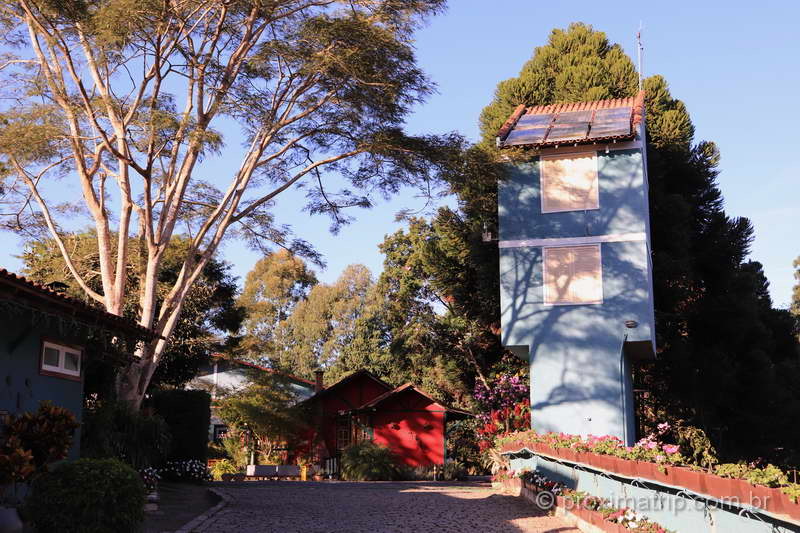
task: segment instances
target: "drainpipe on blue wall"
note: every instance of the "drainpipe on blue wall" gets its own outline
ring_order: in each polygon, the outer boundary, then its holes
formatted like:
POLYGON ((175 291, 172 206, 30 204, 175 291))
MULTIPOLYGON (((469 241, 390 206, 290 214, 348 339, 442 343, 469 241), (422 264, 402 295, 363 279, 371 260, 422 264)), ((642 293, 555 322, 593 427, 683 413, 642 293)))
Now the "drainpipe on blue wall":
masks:
POLYGON ((620 387, 622 411, 623 435, 623 439, 627 447, 632 442, 629 440, 627 420, 627 412, 625 388, 626 376, 624 370, 624 361, 625 353, 624 348, 628 335, 625 333, 620 350, 620 387))

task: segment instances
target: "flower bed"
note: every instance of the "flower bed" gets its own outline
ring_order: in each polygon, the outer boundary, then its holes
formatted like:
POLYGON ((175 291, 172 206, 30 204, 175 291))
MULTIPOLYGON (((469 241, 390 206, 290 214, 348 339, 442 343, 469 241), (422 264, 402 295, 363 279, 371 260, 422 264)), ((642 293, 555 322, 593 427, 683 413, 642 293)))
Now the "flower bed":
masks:
MULTIPOLYGON (((524 488, 533 493, 547 492, 553 496, 553 504, 608 533, 634 532, 645 533, 671 533, 658 524, 650 520, 644 515, 628 508, 621 509, 613 508, 608 501, 581 491, 575 491, 547 478, 536 472, 524 470, 518 474, 524 488)), ((504 481, 504 485, 510 483, 510 479, 504 481)))
POLYGON ((800 520, 800 484, 789 483, 786 474, 773 465, 760 468, 744 464, 729 464, 719 465, 711 472, 691 464, 690 460, 681 454, 678 446, 659 443, 653 438, 644 439, 632 447, 626 447, 618 438, 610 436, 583 438, 579 436, 553 433, 541 434, 531 430, 507 435, 496 440, 500 453, 513 453, 525 450, 538 454, 576 463, 580 463, 624 477, 648 479, 661 484, 682 488, 734 504, 738 503, 760 508, 773 514, 784 515, 800 520))

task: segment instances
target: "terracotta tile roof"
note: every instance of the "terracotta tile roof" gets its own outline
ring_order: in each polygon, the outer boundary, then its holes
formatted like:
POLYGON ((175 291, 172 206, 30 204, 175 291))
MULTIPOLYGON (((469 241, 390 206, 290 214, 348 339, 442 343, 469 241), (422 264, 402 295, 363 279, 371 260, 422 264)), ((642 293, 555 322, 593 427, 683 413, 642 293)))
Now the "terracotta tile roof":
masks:
POLYGON ((337 382, 329 386, 324 388, 309 398, 308 400, 311 400, 327 394, 331 391, 361 376, 366 376, 368 377, 389 391, 392 390, 392 386, 382 380, 374 374, 365 369, 361 369, 346 376, 337 382))
POLYGON ((475 416, 470 413, 460 410, 448 407, 415 386, 409 382, 394 389, 386 392, 358 408, 359 411, 366 410, 374 408, 381 403, 389 398, 407 390, 411 390, 437 404, 443 407, 447 411, 451 413, 468 416, 475 416))
POLYGON ((158 337, 149 329, 144 327, 129 319, 112 314, 62 293, 13 273, 0 267, 0 290, 0 298, 15 300, 24 298, 33 304, 44 305, 47 311, 69 317, 88 324, 94 324, 98 323, 108 328, 131 333, 143 339, 152 339, 158 337))
POLYGON ((499 147, 516 146, 545 146, 594 143, 617 139, 633 139, 636 134, 636 128, 643 119, 645 91, 640 91, 635 97, 572 103, 564 103, 527 107, 523 104, 519 105, 499 130, 497 137, 499 147), (554 133, 560 128, 566 132, 563 136, 554 139, 554 133), (630 115, 623 114, 626 108, 630 108, 630 115), (620 114, 607 110, 621 110, 620 114), (513 135, 516 129, 516 140, 513 135), (523 130, 529 133, 526 137, 523 130))
POLYGON ((233 359, 228 357, 221 353, 212 353, 210 357, 217 359, 222 359, 243 366, 263 371, 268 373, 285 377, 293 381, 315 386, 315 382, 310 380, 293 375, 267 367, 239 359, 233 359))

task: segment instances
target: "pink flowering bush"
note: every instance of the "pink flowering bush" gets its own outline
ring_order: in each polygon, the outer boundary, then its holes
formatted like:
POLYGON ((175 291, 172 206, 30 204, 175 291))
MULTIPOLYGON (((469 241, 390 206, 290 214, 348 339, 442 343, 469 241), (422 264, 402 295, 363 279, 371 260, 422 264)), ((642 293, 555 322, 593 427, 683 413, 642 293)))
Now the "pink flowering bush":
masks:
POLYGON ((525 379, 517 375, 500 374, 490 383, 488 387, 479 381, 475 384, 474 397, 479 407, 480 412, 477 417, 484 423, 488 422, 492 411, 499 411, 507 409, 513 409, 516 405, 529 399, 529 388, 525 379))
POLYGON ((627 447, 618 437, 606 435, 602 436, 590 435, 584 438, 580 436, 561 433, 552 433, 539 434, 533 430, 514 433, 496 438, 496 445, 501 447, 505 444, 520 441, 542 444, 555 449, 569 449, 576 452, 589 452, 604 455, 610 455, 623 459, 651 462, 660 464, 679 465, 688 464, 687 458, 680 453, 680 446, 673 444, 668 444, 661 441, 662 436, 669 431, 669 425, 665 423, 660 426, 659 432, 647 436, 631 447, 627 447))

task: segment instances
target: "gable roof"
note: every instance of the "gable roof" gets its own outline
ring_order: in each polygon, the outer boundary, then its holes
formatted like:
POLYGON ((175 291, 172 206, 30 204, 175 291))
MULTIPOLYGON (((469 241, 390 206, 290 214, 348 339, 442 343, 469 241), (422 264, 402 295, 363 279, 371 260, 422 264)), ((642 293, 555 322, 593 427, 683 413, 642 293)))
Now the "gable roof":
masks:
POLYGON ((644 91, 640 91, 635 97, 572 103, 565 103, 527 107, 523 104, 519 105, 499 130, 497 136, 498 147, 518 146, 539 147, 578 144, 588 144, 611 141, 633 139, 636 135, 636 127, 641 123, 644 112, 644 91))
POLYGON ((309 398, 308 401, 321 397, 336 389, 340 388, 344 385, 360 377, 367 377, 373 380, 386 389, 390 391, 393 387, 372 373, 365 369, 361 369, 346 376, 332 385, 324 388, 309 398))
POLYGON ((449 413, 458 414, 464 416, 473 416, 472 414, 462 410, 451 408, 443 404, 411 383, 408 382, 377 397, 361 406, 358 410, 368 410, 377 408, 378 405, 395 396, 406 391, 412 391, 419 395, 444 408, 449 413))
POLYGON ((127 318, 115 315, 42 285, 0 267, 0 298, 6 299, 40 309, 50 313, 67 317, 88 325, 98 325, 115 332, 126 333, 140 339, 152 340, 159 337, 154 332, 127 318))
POLYGON ((281 376, 293 381, 314 387, 316 385, 313 381, 290 374, 277 370, 250 362, 238 359, 230 358, 221 353, 212 353, 211 356, 214 359, 221 359, 242 366, 255 369, 275 375, 281 376))

